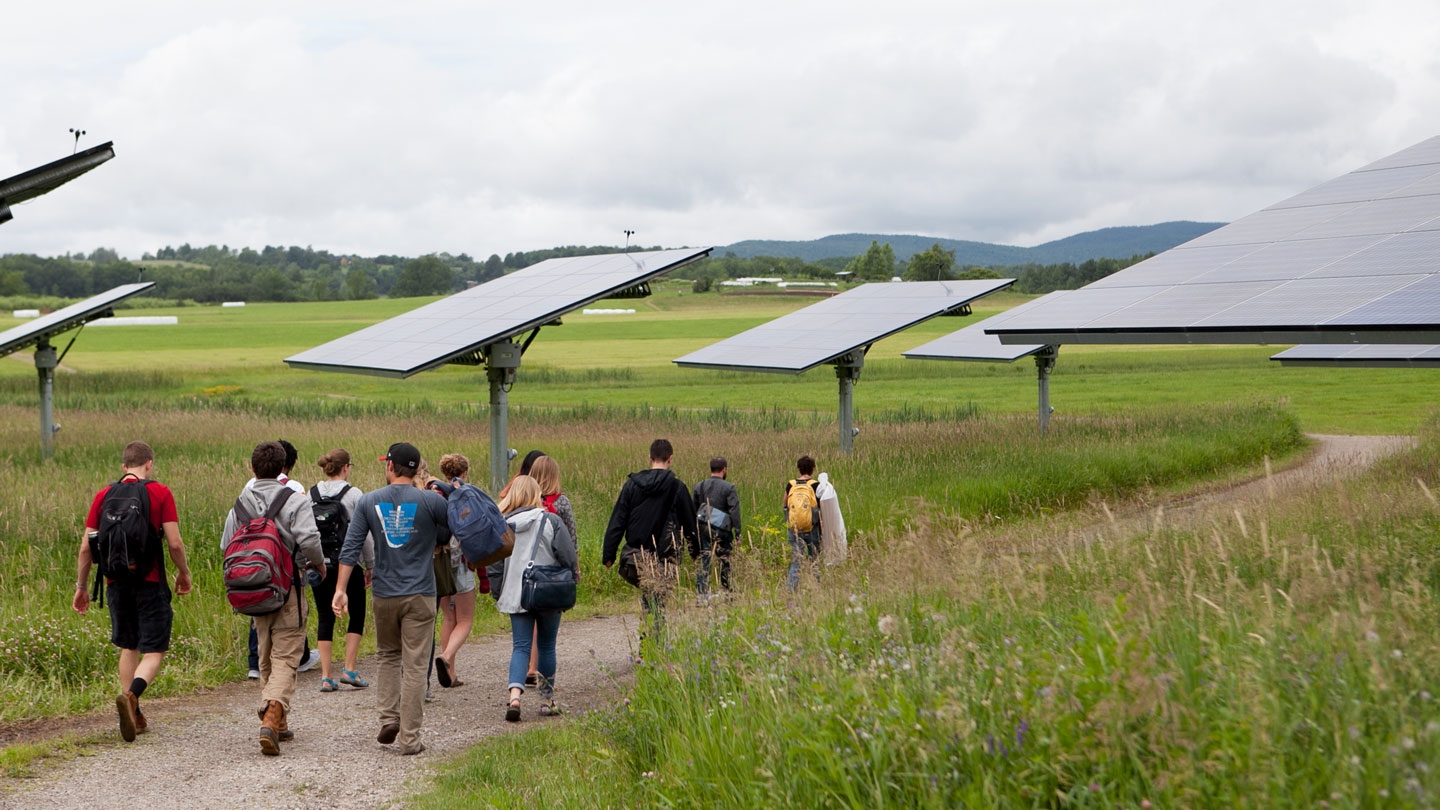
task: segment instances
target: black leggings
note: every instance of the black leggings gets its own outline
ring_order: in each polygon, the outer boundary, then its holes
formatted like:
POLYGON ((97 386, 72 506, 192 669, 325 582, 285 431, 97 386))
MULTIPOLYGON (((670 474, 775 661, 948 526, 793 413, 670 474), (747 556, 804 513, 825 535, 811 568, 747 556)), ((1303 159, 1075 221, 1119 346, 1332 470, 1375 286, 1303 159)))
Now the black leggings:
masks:
MULTIPOLYGON (((337 582, 339 565, 327 565, 327 576, 324 581, 312 589, 316 606, 318 621, 317 641, 333 641, 333 637, 336 617, 331 607, 337 582)), ((366 592, 363 570, 357 566, 352 571, 346 590, 349 600, 349 621, 347 632, 363 636, 365 622, 366 602, 366 592)))

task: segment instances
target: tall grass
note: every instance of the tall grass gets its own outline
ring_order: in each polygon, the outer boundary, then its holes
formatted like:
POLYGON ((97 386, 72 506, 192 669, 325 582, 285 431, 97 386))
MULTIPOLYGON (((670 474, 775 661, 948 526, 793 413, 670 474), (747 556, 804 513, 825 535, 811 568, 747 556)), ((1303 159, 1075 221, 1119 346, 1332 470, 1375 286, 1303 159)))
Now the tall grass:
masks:
MULTIPOLYGON (((1295 449, 1301 440, 1292 418, 1268 407, 1192 411, 1183 416, 1144 416, 1056 423, 1048 439, 1037 438, 1029 422, 981 419, 873 426, 854 456, 832 459, 817 451, 832 441, 829 427, 790 422, 695 421, 682 411, 584 412, 518 420, 513 437, 518 448, 538 447, 560 460, 566 490, 577 509, 583 573, 581 612, 631 603, 632 591, 600 566, 601 538, 614 499, 627 473, 644 467, 650 439, 666 434, 677 447, 676 472, 690 484, 707 473, 710 456, 726 455, 741 495, 746 528, 740 542, 746 556, 772 567, 786 562, 778 507, 783 480, 794 476, 793 460, 805 452, 816 453, 839 487, 856 540, 890 538, 923 513, 975 525, 1029 518, 1101 497, 1114 499, 1250 465, 1295 449)), ((486 421, 417 405, 381 415, 332 416, 323 420, 277 408, 193 409, 182 403, 70 412, 53 463, 35 462, 33 409, 0 405, 0 487, 11 494, 0 507, 0 646, 21 652, 0 668, 0 719, 67 713, 112 699, 114 652, 104 643, 109 629, 103 608, 81 619, 68 610, 84 516, 95 491, 118 476, 120 449, 131 439, 146 439, 157 453, 156 477, 173 488, 195 583, 195 594, 176 599, 175 647, 156 691, 168 694, 238 677, 243 673, 245 624, 225 607, 219 571, 220 526, 248 472, 249 453, 257 441, 284 437, 301 451, 294 477, 307 484, 316 480, 315 459, 334 446, 348 447, 356 461, 353 483, 365 491, 383 484, 383 470, 373 459, 392 441, 411 440, 429 457, 454 450, 470 454, 474 469, 486 469, 486 421)), ((482 602, 481 627, 502 625, 482 602)))
MULTIPOLYGON (((1440 473, 1440 430, 1432 423, 1417 450, 1387 462, 1363 479, 1326 485, 1282 500, 1234 502, 1183 523, 1162 514, 1081 531, 1062 521, 1001 531, 958 524, 920 509, 905 530, 865 538, 848 563, 790 597, 747 567, 744 594, 724 609, 677 609, 666 641, 647 650, 627 706, 557 732, 567 745, 546 772, 494 773, 483 794, 497 807, 550 805, 700 807, 1434 807, 1440 797, 1440 551, 1440 503, 1432 493, 1440 473), (599 768, 609 776, 591 785, 577 781, 599 768)), ((481 746, 456 765, 415 807, 457 807, 489 746, 481 746)), ((555 750, 548 729, 518 742, 517 761, 555 750)))

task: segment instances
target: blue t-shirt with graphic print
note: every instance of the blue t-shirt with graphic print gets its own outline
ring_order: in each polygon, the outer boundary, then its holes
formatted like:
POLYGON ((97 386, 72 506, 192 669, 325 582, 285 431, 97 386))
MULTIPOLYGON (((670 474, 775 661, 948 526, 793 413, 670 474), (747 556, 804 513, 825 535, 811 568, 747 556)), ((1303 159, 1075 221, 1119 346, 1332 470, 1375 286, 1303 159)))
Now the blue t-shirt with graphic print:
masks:
POLYGON ((422 594, 433 596, 436 592, 432 556, 437 545, 449 537, 445 499, 436 492, 418 489, 407 484, 392 484, 363 495, 354 510, 340 556, 341 564, 355 565, 359 562, 366 532, 373 537, 375 552, 372 591, 375 597, 384 598, 422 594))

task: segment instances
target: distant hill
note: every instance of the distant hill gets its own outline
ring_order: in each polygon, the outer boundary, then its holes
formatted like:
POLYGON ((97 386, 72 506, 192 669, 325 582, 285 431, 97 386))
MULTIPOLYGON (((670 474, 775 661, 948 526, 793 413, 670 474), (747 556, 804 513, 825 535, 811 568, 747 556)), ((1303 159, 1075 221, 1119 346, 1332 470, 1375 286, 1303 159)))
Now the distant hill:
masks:
POLYGON ((714 256, 721 256, 732 252, 741 259, 757 256, 794 257, 809 262, 835 257, 851 257, 863 253, 873 241, 890 244, 898 261, 903 261, 938 242, 945 249, 954 250, 958 266, 991 266, 1002 265, 1076 263, 1099 258, 1124 258, 1152 252, 1159 253, 1221 227, 1224 223, 1176 221, 1146 226, 1111 227, 1082 233, 1029 248, 963 240, 912 235, 840 234, 807 241, 746 240, 715 249, 714 256))

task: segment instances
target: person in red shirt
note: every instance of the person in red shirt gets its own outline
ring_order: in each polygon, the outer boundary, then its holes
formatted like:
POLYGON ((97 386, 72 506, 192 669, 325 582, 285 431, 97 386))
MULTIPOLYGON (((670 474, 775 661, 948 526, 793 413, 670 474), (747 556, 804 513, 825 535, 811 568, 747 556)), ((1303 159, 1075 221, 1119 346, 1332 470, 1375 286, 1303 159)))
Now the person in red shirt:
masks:
MULTIPOLYGON (((135 577, 107 578, 108 600, 112 629, 111 643, 120 648, 119 667, 120 694, 115 698, 122 740, 130 742, 148 727, 137 700, 158 675, 170 641, 173 611, 163 558, 157 543, 153 560, 141 561, 135 577)), ((192 584, 173 495, 165 485, 149 480, 154 470, 154 453, 148 444, 136 441, 125 446, 122 456, 122 481, 144 481, 149 500, 149 519, 157 535, 162 536, 176 570, 174 593, 189 594, 192 584)), ((76 590, 71 607, 81 615, 87 614, 91 597, 87 588, 92 561, 89 536, 99 530, 102 504, 111 487, 107 485, 92 500, 78 554, 76 590)))

